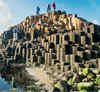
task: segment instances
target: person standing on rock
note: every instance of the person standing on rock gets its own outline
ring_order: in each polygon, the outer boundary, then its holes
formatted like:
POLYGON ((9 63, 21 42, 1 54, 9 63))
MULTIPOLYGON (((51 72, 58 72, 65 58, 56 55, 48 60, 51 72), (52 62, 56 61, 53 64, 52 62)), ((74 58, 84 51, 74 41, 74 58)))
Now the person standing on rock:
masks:
POLYGON ((51 10, 51 4, 48 4, 47 12, 49 13, 51 10))
POLYGON ((53 2, 53 6, 54 12, 56 10, 56 6, 55 2, 53 2))
POLYGON ((36 9, 36 14, 39 15, 40 9, 40 7, 38 5, 36 9))

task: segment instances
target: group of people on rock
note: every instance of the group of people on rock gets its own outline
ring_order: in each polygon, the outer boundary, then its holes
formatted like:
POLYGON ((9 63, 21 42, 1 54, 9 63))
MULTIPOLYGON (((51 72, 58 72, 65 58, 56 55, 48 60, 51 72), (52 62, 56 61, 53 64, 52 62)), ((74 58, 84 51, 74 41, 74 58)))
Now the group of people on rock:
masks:
MULTIPOLYGON (((36 9, 36 14, 38 15, 40 12, 40 7, 38 5, 36 9)), ((48 4, 47 11, 48 12, 52 11, 51 10, 51 4, 48 4)), ((55 12, 56 8, 56 5, 54 1, 52 5, 52 6, 55 12)))

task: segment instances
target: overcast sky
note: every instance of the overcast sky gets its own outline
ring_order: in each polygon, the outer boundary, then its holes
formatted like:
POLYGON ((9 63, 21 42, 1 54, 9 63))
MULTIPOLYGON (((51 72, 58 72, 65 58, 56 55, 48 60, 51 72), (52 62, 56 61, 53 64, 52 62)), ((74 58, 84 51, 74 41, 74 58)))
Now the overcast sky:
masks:
POLYGON ((30 15, 34 15, 36 11, 36 6, 40 6, 41 10, 41 13, 45 13, 46 12, 46 8, 48 3, 52 3, 54 1, 56 2, 57 10, 66 10, 67 13, 78 14, 78 16, 80 16, 84 18, 89 21, 93 22, 97 24, 100 24, 100 12, 99 14, 100 8, 100 0, 0 0, 0 32, 3 32, 3 30, 6 30, 9 26, 14 25, 19 23, 26 17, 30 15))

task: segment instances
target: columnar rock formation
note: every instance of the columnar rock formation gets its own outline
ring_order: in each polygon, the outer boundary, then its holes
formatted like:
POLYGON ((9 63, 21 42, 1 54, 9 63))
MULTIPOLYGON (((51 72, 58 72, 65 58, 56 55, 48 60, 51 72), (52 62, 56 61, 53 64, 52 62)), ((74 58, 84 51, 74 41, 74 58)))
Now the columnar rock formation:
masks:
POLYGON ((47 14, 44 14, 36 16, 30 16, 28 17, 23 21, 19 24, 13 27, 12 27, 7 31, 3 33, 3 42, 2 46, 5 48, 6 47, 10 56, 14 56, 14 59, 15 61, 19 54, 24 60, 26 64, 32 64, 50 66, 55 66, 57 67, 53 67, 63 72, 68 71, 75 71, 79 72, 82 67, 87 67, 91 68, 98 69, 100 70, 100 53, 99 38, 98 34, 100 30, 100 26, 96 25, 85 20, 81 18, 76 15, 70 14, 66 14, 65 12, 57 11, 55 12, 51 12, 47 14), (18 29, 15 34, 19 37, 16 37, 16 41, 13 37, 13 32, 15 27, 19 28, 18 29))

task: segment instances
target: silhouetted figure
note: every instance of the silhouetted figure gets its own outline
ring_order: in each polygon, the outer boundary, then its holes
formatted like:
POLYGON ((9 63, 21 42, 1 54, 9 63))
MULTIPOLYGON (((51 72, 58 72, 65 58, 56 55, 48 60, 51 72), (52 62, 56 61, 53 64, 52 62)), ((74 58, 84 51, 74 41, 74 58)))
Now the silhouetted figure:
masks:
POLYGON ((50 12, 51 10, 51 4, 48 4, 47 12, 50 12))
POLYGON ((39 15, 40 9, 40 7, 38 5, 36 9, 36 14, 39 15))
POLYGON ((56 6, 55 2, 53 2, 53 6, 54 12, 56 10, 56 6))

